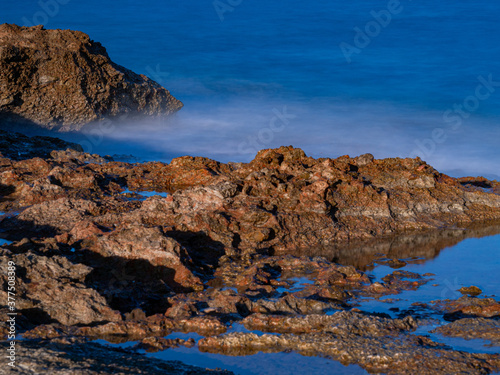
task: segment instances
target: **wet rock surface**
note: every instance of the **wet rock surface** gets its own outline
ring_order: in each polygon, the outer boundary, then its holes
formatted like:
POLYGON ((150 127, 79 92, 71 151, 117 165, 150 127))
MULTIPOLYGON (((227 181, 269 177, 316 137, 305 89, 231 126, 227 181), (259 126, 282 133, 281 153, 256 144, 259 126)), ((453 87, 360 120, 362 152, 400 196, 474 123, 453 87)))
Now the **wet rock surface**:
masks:
MULTIPOLYGON (((351 240, 370 239, 407 232, 463 225, 500 218, 500 196, 479 191, 470 191, 457 180, 441 174, 418 159, 392 159, 376 160, 360 167, 356 166, 356 158, 314 159, 308 157, 300 150, 288 147, 273 150, 262 150, 250 164, 222 164, 208 159, 186 157, 174 159, 170 164, 156 163, 132 164, 117 162, 97 164, 83 162, 85 154, 64 159, 58 152, 53 159, 33 159, 21 161, 4 161, 0 182, 15 192, 4 194, 3 211, 62 197, 72 200, 77 198, 89 200, 100 206, 99 212, 90 210, 90 218, 97 224, 110 227, 120 223, 141 223, 171 228, 170 233, 181 241, 189 242, 194 250, 196 242, 206 243, 203 236, 212 243, 210 251, 197 251, 201 257, 260 252, 266 254, 288 253, 299 249, 324 248, 351 240), (131 191, 152 190, 172 193, 166 200, 152 197, 140 203, 120 194, 126 186, 131 191), (429 184, 421 185, 407 182, 412 179, 424 179, 429 184)), ((56 230, 65 230, 52 221, 48 224, 56 230)))
POLYGON ((353 312, 342 311, 329 316, 314 316, 289 318, 277 316, 259 316, 247 318, 244 322, 248 329, 261 329, 266 332, 292 332, 279 335, 247 333, 233 333, 205 338, 199 341, 200 350, 212 353, 222 353, 228 355, 249 355, 259 351, 274 352, 293 350, 305 355, 317 355, 328 356, 345 364, 355 363, 374 373, 401 374, 467 374, 484 374, 499 368, 500 355, 474 354, 455 351, 424 336, 410 334, 419 324, 409 316, 404 319, 390 319, 353 312))
POLYGON ((43 136, 39 136, 29 137, 20 133, 0 130, 0 154, 4 157, 13 160, 18 160, 31 159, 36 157, 45 158, 51 157, 51 152, 66 151, 71 152, 71 150, 81 153, 83 149, 80 145, 64 141, 58 138, 43 136))
POLYGON ((22 27, 3 23, 0 27, 0 119, 11 124, 30 124, 56 130, 78 130, 84 125, 106 118, 124 115, 168 115, 182 108, 182 103, 176 99, 164 88, 146 76, 137 74, 112 62, 103 46, 82 32, 69 30, 45 30, 42 26, 22 27))
POLYGON ((441 326, 432 331, 432 332, 441 334, 447 336, 464 338, 468 340, 475 339, 481 339, 489 341, 491 345, 500 346, 500 319, 472 318, 463 318, 443 326, 441 326))
POLYGON ((448 320, 455 320, 459 318, 471 316, 476 317, 500 317, 500 303, 493 298, 486 298, 466 296, 463 296, 455 300, 443 300, 435 301, 428 307, 430 308, 444 313, 448 320))
MULTIPOLYGON (((130 375, 134 374, 155 375, 160 373, 186 375, 190 374, 211 375, 229 375, 233 372, 218 370, 212 370, 186 365, 178 361, 164 361, 146 357, 139 354, 121 349, 112 348, 94 343, 90 343, 80 340, 67 339, 63 340, 27 340, 18 345, 17 354, 17 361, 23 365, 12 368, 3 365, 0 369, 0 374, 55 374, 66 375, 89 374, 93 375, 116 374, 130 375)), ((0 347, 6 351, 6 344, 0 341, 0 347)))
MULTIPOLYGON (((9 261, 16 263, 18 320, 20 333, 34 346, 38 339, 100 338, 112 342, 138 341, 135 349, 152 351, 197 344, 190 339, 164 338, 174 332, 194 332, 205 337, 197 342, 199 348, 210 352, 240 354, 258 351, 294 351, 310 355, 328 356, 342 362, 357 364, 372 372, 397 373, 453 373, 486 373, 500 370, 499 355, 463 353, 412 332, 423 323, 419 317, 401 312, 400 319, 363 313, 357 309, 360 299, 377 299, 419 289, 433 277, 403 270, 406 263, 437 255, 438 250, 469 235, 499 233, 496 226, 478 229, 472 224, 500 218, 500 196, 473 188, 474 178, 461 181, 441 174, 417 158, 376 160, 369 156, 314 160, 292 146, 262 151, 248 164, 222 164, 206 158, 181 157, 168 164, 115 162, 73 149, 52 151, 48 156, 19 160, 0 158, 0 238, 10 241, 0 247, 0 266, 6 268, 9 261), (367 258, 393 268, 390 273, 376 282, 354 265, 363 253, 361 240, 379 240, 385 241, 367 258), (420 254, 406 254, 403 246, 421 231, 427 232, 420 254), (355 259, 348 262, 334 250, 331 256, 315 256, 315 251, 344 244, 355 259), (169 193, 144 198, 143 191, 169 193), (232 332, 233 327, 240 324, 249 332, 232 332), (386 237, 402 232, 401 237, 386 237), (431 231, 446 226, 448 230, 431 231), (271 332, 262 335, 251 331, 271 332)), ((465 332, 468 327, 480 324, 475 319, 500 315, 497 300, 471 296, 481 292, 477 287, 462 290, 466 295, 456 300, 436 301, 432 304, 420 304, 420 308, 449 320, 462 321, 462 326, 450 326, 446 332, 465 332)), ((1 301, 6 301, 7 276, 1 275, 1 301)), ((0 316, 6 316, 7 306, 1 306, 0 316)))

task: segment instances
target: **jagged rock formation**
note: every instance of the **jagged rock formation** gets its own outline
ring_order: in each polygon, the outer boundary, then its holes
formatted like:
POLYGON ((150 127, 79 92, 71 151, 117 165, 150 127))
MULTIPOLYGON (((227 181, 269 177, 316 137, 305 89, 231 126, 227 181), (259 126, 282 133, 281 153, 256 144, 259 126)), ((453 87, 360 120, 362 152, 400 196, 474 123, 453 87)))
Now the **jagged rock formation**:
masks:
MULTIPOLYGON (((254 252, 282 254, 301 248, 325 248, 342 242, 453 226, 500 218, 499 183, 494 181, 452 178, 440 173, 420 159, 390 159, 376 160, 369 156, 353 158, 346 156, 335 159, 315 159, 306 156, 302 150, 289 147, 263 151, 249 164, 224 164, 204 158, 181 157, 173 160, 170 164, 158 163, 132 164, 117 162, 88 163, 88 156, 76 152, 54 151, 51 158, 20 161, 2 160, 0 183, 13 190, 0 206, 4 211, 34 204, 19 216, 22 222, 51 227, 57 233, 67 232, 84 217, 93 224, 115 229, 116 225, 137 224, 167 227, 182 242, 189 233, 198 233, 198 242, 202 243, 201 234, 216 245, 220 253, 228 256, 254 252), (172 193, 165 199, 151 197, 144 201, 129 199, 124 202, 121 193, 126 186, 133 191, 152 190, 172 193), (89 208, 98 204, 100 208, 89 208)), ((217 252, 203 250, 204 257, 217 252)))
MULTIPOLYGON (((40 136, 29 137, 19 133, 0 130, 0 152, 3 156, 13 160, 21 160, 35 158, 35 157, 46 158, 50 157, 50 153, 55 150, 64 150, 71 149, 80 152, 84 151, 80 145, 52 137, 40 136)), ((99 156, 94 155, 92 159, 99 156)))
MULTIPOLYGON (((411 332, 423 323, 418 316, 376 317, 352 309, 361 298, 378 298, 416 289, 430 281, 429 276, 403 270, 406 262, 392 257, 434 257, 440 249, 468 235, 498 233, 498 226, 461 233, 456 226, 466 228, 476 223, 500 219, 500 183, 482 178, 453 178, 443 175, 419 159, 375 159, 368 154, 353 158, 314 159, 292 146, 260 151, 251 163, 220 163, 206 158, 180 157, 168 164, 158 163, 133 164, 113 161, 73 149, 52 151, 44 158, 23 152, 22 145, 27 147, 37 140, 9 135, 20 161, 0 156, 0 238, 10 241, 0 245, 0 268, 7 269, 9 262, 15 262, 19 330, 25 339, 80 336, 116 340, 141 340, 140 345, 154 351, 171 346, 192 344, 163 338, 175 331, 196 332, 209 337, 198 342, 198 347, 208 351, 246 354, 259 350, 294 350, 315 355, 325 355, 359 365, 371 371, 412 374, 422 357, 430 364, 420 372, 448 374, 453 367, 465 373, 483 373, 500 370, 500 355, 463 353, 411 332), (393 255, 384 262, 396 270, 375 282, 354 266, 362 263, 337 254, 343 243, 351 255, 365 257, 361 240, 384 238, 375 251, 393 255), (252 333, 226 333, 229 325, 239 321, 249 329, 267 330, 281 335, 256 336, 252 333), (418 232, 429 235, 424 239, 412 239, 422 245, 413 253, 406 245, 418 232), (306 278, 311 282, 296 289, 296 278, 306 278), (146 196, 144 191, 168 192, 164 195, 146 196), (390 236, 403 233, 405 237, 390 241, 390 236), (331 318, 324 315, 336 311, 331 318)), ((473 326, 495 326, 476 317, 495 319, 500 315, 500 305, 496 299, 473 296, 418 305, 422 311, 462 320, 460 325, 446 327, 446 334, 469 334, 473 326)), ((0 301, 6 301, 7 274, 0 275, 0 301)), ((8 306, 0 304, 0 318, 6 320, 8 306)), ((46 137, 43 145, 64 146, 46 137)), ((498 330, 487 338, 496 342, 498 330)), ((0 336, 5 336, 7 327, 2 327, 0 336)))
POLYGON ((79 130, 83 125, 109 117, 127 114, 168 115, 182 108, 182 103, 176 99, 164 88, 144 75, 139 75, 112 62, 105 49, 101 44, 90 39, 88 35, 78 31, 66 30, 45 30, 42 26, 22 27, 3 23, 0 27, 0 119, 16 123, 24 122, 62 131, 79 130))

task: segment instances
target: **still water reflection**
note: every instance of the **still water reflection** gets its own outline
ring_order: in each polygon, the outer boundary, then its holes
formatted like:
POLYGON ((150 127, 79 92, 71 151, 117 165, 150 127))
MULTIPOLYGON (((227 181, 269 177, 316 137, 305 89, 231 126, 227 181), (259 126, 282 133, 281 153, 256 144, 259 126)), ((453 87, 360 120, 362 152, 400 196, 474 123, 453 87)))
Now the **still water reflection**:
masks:
MULTIPOLYGON (((338 263, 354 266, 364 271, 374 280, 378 280, 398 268, 417 273, 433 273, 432 280, 415 291, 406 291, 396 296, 383 297, 379 299, 368 298, 357 302, 357 307, 364 311, 384 313, 394 317, 411 315, 422 315, 433 318, 434 323, 418 328, 417 334, 429 336, 432 340, 446 344, 457 350, 473 352, 494 353, 498 352, 498 347, 490 346, 485 340, 465 340, 458 338, 450 338, 429 332, 440 325, 446 324, 441 314, 431 311, 420 311, 411 305, 415 302, 427 302, 440 299, 456 299, 462 295, 457 291, 463 286, 475 285, 483 290, 483 296, 493 297, 500 296, 500 223, 493 223, 486 225, 477 225, 463 229, 448 229, 429 232, 423 235, 405 235, 376 241, 353 243, 348 246, 323 249, 298 250, 294 255, 301 256, 323 256, 338 263), (388 262, 393 259, 405 260, 403 262, 388 262)), ((180 347, 146 355, 166 360, 180 360, 188 364, 211 368, 223 368, 242 375, 261 374, 303 374, 304 372, 318 374, 368 374, 365 370, 356 365, 346 366, 339 362, 319 357, 306 357, 296 353, 259 353, 252 355, 235 357, 201 352, 196 348, 180 347)), ((195 334, 174 333, 175 337, 188 338, 195 334)), ((300 282, 308 283, 301 278, 300 282)))
MULTIPOLYGON (((351 265, 363 271, 373 270, 377 265, 376 261, 384 258, 405 260, 413 264, 424 264, 440 255, 443 250, 453 247, 467 239, 478 239, 500 234, 500 222, 493 222, 488 224, 478 224, 463 228, 434 230, 421 234, 409 234, 368 241, 351 242, 350 244, 341 244, 327 248, 298 249, 292 254, 298 256, 322 256, 337 263, 345 265, 351 265)), ((471 249, 473 254, 478 250, 471 249)))

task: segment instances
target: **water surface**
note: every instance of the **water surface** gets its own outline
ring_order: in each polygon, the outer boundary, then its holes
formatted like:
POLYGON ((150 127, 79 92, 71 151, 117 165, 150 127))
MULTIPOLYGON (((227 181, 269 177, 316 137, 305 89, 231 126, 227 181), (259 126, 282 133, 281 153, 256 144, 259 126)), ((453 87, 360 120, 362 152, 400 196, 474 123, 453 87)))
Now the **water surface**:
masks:
POLYGON ((373 32, 365 45, 347 59, 340 46, 347 44, 356 46, 357 31, 372 27, 377 14, 387 13, 387 2, 362 0, 351 3, 321 0, 313 3, 295 0, 284 3, 260 0, 235 2, 223 15, 215 9, 212 1, 189 0, 175 3, 156 0, 111 2, 93 0, 64 2, 50 9, 33 0, 20 5, 5 0, 0 6, 0 21, 25 25, 42 23, 48 28, 69 28, 83 31, 104 45, 114 61, 160 82, 186 105, 170 122, 153 122, 123 119, 113 131, 88 134, 81 140, 87 150, 104 154, 131 153, 149 160, 167 160, 184 154, 210 156, 221 161, 246 161, 252 159, 258 149, 291 144, 314 156, 356 155, 371 152, 377 157, 410 156, 418 155, 441 171, 454 175, 483 175, 497 178, 500 158, 498 116, 500 112, 500 72, 498 68, 500 57, 498 18, 500 14, 500 3, 486 0, 402 1, 397 9, 378 31, 373 32), (476 91, 486 80, 494 83, 476 91))

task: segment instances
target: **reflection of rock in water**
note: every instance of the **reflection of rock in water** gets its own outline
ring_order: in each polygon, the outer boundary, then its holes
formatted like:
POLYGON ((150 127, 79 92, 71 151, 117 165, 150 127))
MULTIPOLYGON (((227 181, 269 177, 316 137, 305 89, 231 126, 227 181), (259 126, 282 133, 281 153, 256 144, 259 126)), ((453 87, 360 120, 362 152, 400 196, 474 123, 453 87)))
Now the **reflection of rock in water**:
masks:
POLYGON ((337 263, 345 265, 351 265, 363 271, 373 268, 373 262, 377 259, 383 258, 398 259, 415 259, 414 262, 421 263, 438 256, 441 250, 455 245, 468 238, 477 238, 500 234, 500 222, 484 224, 477 224, 463 228, 436 230, 430 231, 424 234, 409 234, 368 241, 356 241, 347 244, 343 243, 336 246, 319 248, 297 249, 292 254, 298 256, 322 256, 337 263))
POLYGON ((500 370, 500 362, 497 354, 470 353, 454 350, 444 344, 436 342, 427 337, 411 333, 419 326, 419 322, 409 316, 403 319, 392 319, 364 313, 342 311, 330 316, 309 315, 305 317, 267 316, 252 317, 244 321, 245 327, 258 328, 268 332, 281 332, 285 326, 286 331, 295 333, 271 334, 257 334, 253 332, 234 332, 217 336, 205 337, 198 342, 200 351, 234 356, 251 355, 261 352, 273 353, 295 351, 305 356, 324 356, 341 362, 345 365, 356 364, 371 373, 398 374, 485 374, 500 370))

